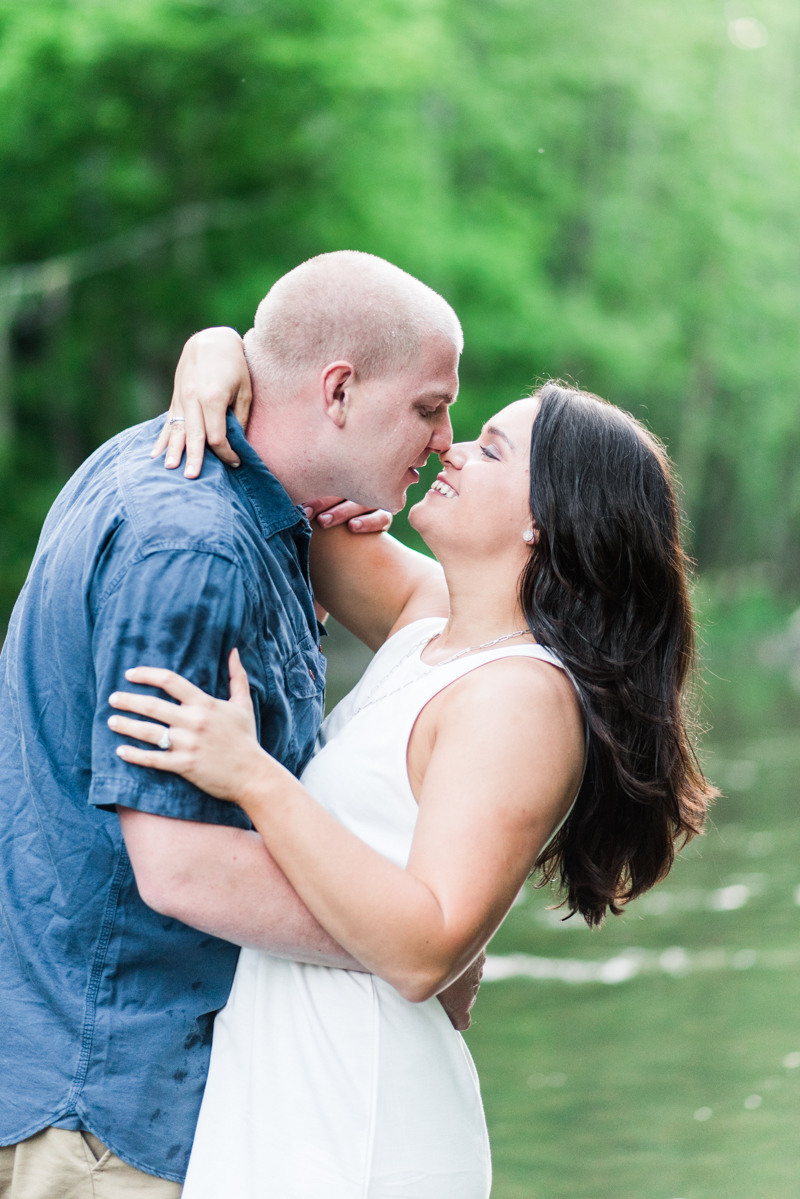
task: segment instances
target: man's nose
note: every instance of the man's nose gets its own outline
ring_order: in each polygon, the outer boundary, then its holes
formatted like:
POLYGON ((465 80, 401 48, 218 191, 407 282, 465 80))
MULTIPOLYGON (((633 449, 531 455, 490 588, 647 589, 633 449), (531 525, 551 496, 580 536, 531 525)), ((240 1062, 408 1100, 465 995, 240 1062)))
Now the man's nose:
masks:
POLYGON ((440 454, 445 453, 448 451, 453 441, 453 431, 451 422, 449 412, 445 412, 441 418, 437 421, 428 444, 428 448, 429 452, 440 454))

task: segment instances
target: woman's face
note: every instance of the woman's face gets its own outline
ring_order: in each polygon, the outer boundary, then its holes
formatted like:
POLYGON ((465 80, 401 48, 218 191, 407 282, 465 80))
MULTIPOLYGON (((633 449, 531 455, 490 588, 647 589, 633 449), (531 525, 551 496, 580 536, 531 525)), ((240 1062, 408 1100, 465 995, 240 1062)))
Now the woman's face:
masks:
POLYGON ((455 443, 441 456, 442 470, 424 498, 410 510, 409 521, 439 557, 454 551, 486 560, 510 553, 515 560, 524 561, 530 549, 522 534, 531 527, 529 500, 529 463, 532 425, 539 406, 539 399, 527 398, 513 403, 488 420, 476 441, 455 443))

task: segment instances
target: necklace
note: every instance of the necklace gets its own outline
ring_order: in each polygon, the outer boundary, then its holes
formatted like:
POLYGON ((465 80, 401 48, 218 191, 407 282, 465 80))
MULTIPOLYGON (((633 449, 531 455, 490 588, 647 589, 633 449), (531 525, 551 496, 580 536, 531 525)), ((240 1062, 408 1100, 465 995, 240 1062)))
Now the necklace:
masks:
MULTIPOLYGON (((436 634, 432 637, 425 637, 414 645, 391 669, 356 709, 352 716, 357 715, 368 706, 392 696, 418 680, 414 678, 407 680, 399 686, 381 695, 377 694, 389 678, 396 673, 404 663, 442 634, 436 634)), ((494 639, 476 646, 471 646, 437 663, 432 664, 428 669, 433 670, 451 663, 472 652, 489 648, 500 643, 530 632, 527 628, 494 639)), ((427 666, 426 662, 421 664, 427 666)))

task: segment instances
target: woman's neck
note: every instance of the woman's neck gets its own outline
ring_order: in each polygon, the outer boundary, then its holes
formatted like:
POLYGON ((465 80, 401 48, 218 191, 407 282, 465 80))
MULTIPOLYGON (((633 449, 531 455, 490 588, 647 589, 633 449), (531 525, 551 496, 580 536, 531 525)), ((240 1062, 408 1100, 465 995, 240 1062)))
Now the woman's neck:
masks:
POLYGON ((452 578, 452 572, 445 571, 450 597, 450 615, 442 632, 423 653, 423 660, 431 665, 468 648, 475 648, 500 637, 519 632, 526 634, 528 639, 527 622, 518 602, 515 584, 511 583, 503 570, 497 572, 498 578, 492 578, 492 570, 488 569, 468 577, 452 578))

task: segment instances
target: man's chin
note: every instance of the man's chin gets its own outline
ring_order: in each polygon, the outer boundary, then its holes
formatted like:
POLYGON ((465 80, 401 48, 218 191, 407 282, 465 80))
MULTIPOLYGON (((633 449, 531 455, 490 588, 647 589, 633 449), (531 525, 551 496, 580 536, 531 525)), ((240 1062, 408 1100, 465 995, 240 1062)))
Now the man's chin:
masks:
POLYGON ((354 502, 362 505, 369 510, 386 510, 394 516, 406 506, 406 489, 400 492, 388 493, 375 492, 364 490, 359 492, 354 488, 350 497, 354 502))
POLYGON ((406 507, 408 499, 408 491, 411 486, 419 482, 418 478, 411 483, 406 480, 402 483, 400 489, 392 495, 385 495, 376 502, 375 506, 385 509, 394 515, 400 512, 406 507))
POLYGON ((395 493, 391 498, 387 496, 380 506, 394 515, 400 512, 406 507, 407 499, 407 488, 404 488, 399 494, 395 493))

